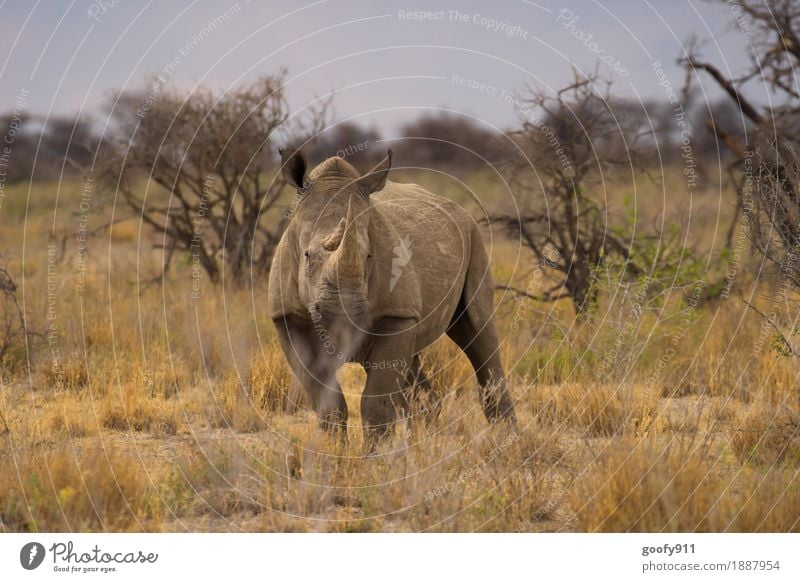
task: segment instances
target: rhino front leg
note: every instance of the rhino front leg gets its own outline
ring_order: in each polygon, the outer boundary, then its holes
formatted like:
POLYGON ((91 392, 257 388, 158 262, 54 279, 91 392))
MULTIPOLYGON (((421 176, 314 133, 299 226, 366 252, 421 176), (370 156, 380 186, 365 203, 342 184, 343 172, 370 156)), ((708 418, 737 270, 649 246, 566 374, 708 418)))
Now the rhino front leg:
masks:
POLYGON ((348 413, 347 406, 342 390, 336 378, 336 371, 340 362, 326 353, 312 330, 287 320, 275 321, 279 342, 294 374, 306 393, 317 415, 322 429, 346 438, 348 413))
POLYGON ((413 362, 414 332, 415 321, 407 319, 388 319, 382 321, 375 329, 377 333, 372 341, 368 359, 364 364, 367 374, 366 386, 361 398, 361 413, 364 426, 365 443, 367 450, 371 450, 380 439, 392 431, 397 420, 398 412, 406 407, 406 390, 409 372, 413 362))
POLYGON ((315 379, 309 381, 307 391, 314 391, 318 394, 316 408, 320 427, 325 430, 337 436, 346 437, 348 413, 346 401, 341 388, 335 376, 336 367, 328 367, 318 373, 315 379), (317 378, 328 378, 327 382, 322 383, 317 378))
POLYGON ((417 414, 421 416, 427 424, 439 416, 442 405, 442 401, 434 391, 433 387, 429 379, 422 366, 420 355, 416 354, 413 358, 411 367, 408 371, 407 377, 408 387, 407 397, 408 405, 411 415, 408 421, 415 421, 414 415, 417 414))

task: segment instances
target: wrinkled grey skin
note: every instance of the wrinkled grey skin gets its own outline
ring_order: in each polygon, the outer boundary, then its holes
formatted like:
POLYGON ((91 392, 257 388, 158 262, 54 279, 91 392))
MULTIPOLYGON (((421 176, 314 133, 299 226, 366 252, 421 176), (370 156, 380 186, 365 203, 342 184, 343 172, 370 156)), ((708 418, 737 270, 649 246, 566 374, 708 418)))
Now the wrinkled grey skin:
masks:
POLYGON ((324 428, 345 435, 348 412, 335 372, 345 362, 359 362, 365 367, 368 376, 360 405, 367 444, 390 431, 400 412, 407 413, 410 401, 431 387, 420 365, 419 353, 445 333, 465 352, 477 373, 483 409, 488 420, 516 419, 500 361, 496 331, 492 322, 494 286, 478 226, 461 207, 414 184, 401 184, 387 181, 392 154, 363 177, 346 160, 330 157, 308 174, 303 153, 281 151, 284 177, 299 190, 299 198, 291 220, 278 245, 269 278, 270 312, 283 350, 296 377, 303 386, 324 428))

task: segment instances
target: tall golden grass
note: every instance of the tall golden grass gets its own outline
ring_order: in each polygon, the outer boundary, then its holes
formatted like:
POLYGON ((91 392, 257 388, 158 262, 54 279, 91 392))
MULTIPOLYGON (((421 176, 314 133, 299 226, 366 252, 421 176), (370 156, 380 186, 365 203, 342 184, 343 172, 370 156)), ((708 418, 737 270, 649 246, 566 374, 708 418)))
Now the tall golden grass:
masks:
MULTIPOLYGON (((760 318, 734 297, 704 304, 684 323, 685 293, 677 290, 662 302, 644 308, 633 327, 629 299, 605 297, 592 317, 576 322, 567 303, 540 304, 498 293, 497 324, 519 418, 518 431, 487 425, 478 405, 475 381, 466 358, 444 338, 422 355, 443 410, 431 424, 401 425, 372 458, 362 456, 358 400, 364 373, 349 365, 339 374, 352 412, 349 443, 333 442, 317 430, 314 417, 307 409, 286 412, 292 380, 267 318, 265 282, 243 289, 200 282, 200 297, 192 300, 192 266, 185 257, 176 261, 163 283, 147 283, 159 276, 163 257, 159 237, 126 220, 88 242, 81 256, 76 237, 79 184, 33 185, 27 221, 19 198, 28 196, 27 186, 9 190, 0 219, 0 249, 10 249, 29 328, 44 335, 32 338, 28 357, 3 361, 0 380, 0 531, 800 531, 800 396, 797 359, 776 352, 760 318), (63 254, 48 255, 56 192, 60 195, 54 240, 67 236, 63 254), (87 266, 82 292, 76 291, 81 265, 87 266)), ((491 246, 495 275, 504 282, 514 274, 514 245, 494 238, 491 246)), ((758 290, 762 310, 769 311, 774 289, 742 267, 737 279, 743 288, 758 290)), ((713 192, 694 206, 693 219, 712 228, 717 218, 713 192)), ((110 219, 111 208, 98 204, 88 218, 96 227, 110 219)))

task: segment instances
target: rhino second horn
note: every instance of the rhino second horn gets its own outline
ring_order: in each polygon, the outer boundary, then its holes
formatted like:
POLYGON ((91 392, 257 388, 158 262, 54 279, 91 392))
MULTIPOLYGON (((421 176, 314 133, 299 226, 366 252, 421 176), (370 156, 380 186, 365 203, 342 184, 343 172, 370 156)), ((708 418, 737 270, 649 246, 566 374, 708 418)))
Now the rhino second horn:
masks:
POLYGON ((340 221, 335 230, 323 243, 323 248, 328 251, 335 251, 339 246, 342 240, 344 234, 346 222, 346 218, 343 217, 340 221))

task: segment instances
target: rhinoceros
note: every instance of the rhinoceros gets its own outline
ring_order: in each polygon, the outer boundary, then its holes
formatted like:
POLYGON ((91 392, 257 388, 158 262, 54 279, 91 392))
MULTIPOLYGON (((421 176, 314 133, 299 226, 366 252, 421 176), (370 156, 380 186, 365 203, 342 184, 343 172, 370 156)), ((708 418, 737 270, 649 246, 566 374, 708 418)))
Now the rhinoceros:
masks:
POLYGON ((420 352, 445 333, 466 353, 477 375, 480 399, 486 419, 516 421, 501 362, 498 340, 492 318, 494 286, 479 228, 469 214, 454 202, 433 194, 418 185, 388 181, 392 153, 363 177, 350 163, 339 157, 328 158, 309 173, 303 151, 281 150, 283 176, 298 192, 290 220, 278 244, 269 275, 269 308, 283 352, 318 416, 320 427, 346 436, 348 412, 345 398, 336 378, 336 370, 346 362, 358 362, 366 369, 366 385, 361 397, 361 413, 366 442, 374 442, 391 430, 399 415, 407 413, 414 390, 430 390, 430 383, 421 367, 420 352))

